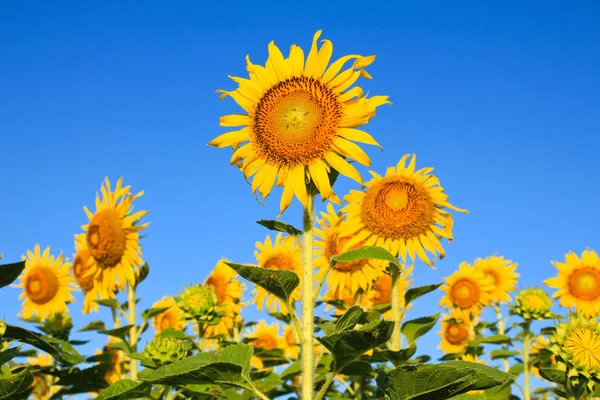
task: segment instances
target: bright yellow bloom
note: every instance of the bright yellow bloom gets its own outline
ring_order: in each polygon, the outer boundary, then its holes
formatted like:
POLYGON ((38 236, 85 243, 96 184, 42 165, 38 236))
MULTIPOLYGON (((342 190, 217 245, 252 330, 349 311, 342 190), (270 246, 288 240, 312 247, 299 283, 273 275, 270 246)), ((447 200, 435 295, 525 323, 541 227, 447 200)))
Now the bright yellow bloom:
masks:
POLYGON ((81 226, 86 236, 86 243, 91 257, 89 274, 97 280, 94 284, 98 285, 101 298, 111 298, 116 284, 123 291, 128 283, 133 286, 140 266, 143 262, 141 249, 139 243, 139 231, 147 227, 147 223, 139 223, 140 218, 146 215, 147 211, 132 212, 134 200, 142 196, 143 192, 134 195, 130 194, 130 186, 122 187, 122 178, 118 180, 114 192, 112 190, 107 177, 101 188, 102 196, 96 195, 96 213, 90 212, 87 207, 83 207, 90 221, 88 225, 81 226))
MULTIPOLYGON (((284 348, 283 339, 279 333, 280 327, 278 323, 273 323, 267 326, 266 321, 262 320, 244 336, 249 339, 253 340, 249 343, 257 349, 270 350, 280 348, 284 348)), ((262 360, 256 356, 251 357, 251 365, 258 369, 262 369, 263 365, 262 360)))
POLYGON ((184 318, 184 313, 177 305, 173 297, 165 296, 163 298, 152 305, 152 308, 162 308, 169 307, 164 312, 155 316, 152 322, 157 334, 168 328, 172 328, 176 330, 182 330, 186 322, 184 318))
POLYGON ((433 265, 439 252, 440 259, 444 257, 445 253, 440 241, 443 237, 452 240, 453 217, 445 208, 449 208, 461 212, 468 212, 455 207, 448 202, 448 196, 439 182, 438 178, 431 174, 432 168, 424 168, 416 171, 416 158, 414 154, 407 167, 406 162, 411 155, 404 155, 396 167, 388 168, 384 177, 372 171, 373 179, 365 184, 366 191, 351 190, 344 200, 349 204, 341 210, 347 213, 347 223, 339 234, 353 236, 345 245, 346 250, 358 243, 383 247, 395 255, 399 255, 402 261, 407 263, 407 253, 413 263, 417 256, 428 265, 433 265), (428 258, 427 251, 433 255, 433 261, 428 258))
POLYGON ((39 245, 35 245, 34 252, 27 250, 27 257, 22 257, 25 262, 25 267, 20 277, 20 282, 13 287, 23 288, 23 292, 18 299, 23 301, 21 316, 28 318, 36 314, 42 320, 55 313, 68 312, 67 303, 75 301, 71 293, 74 289, 73 277, 69 273, 71 264, 61 254, 57 257, 50 255, 50 247, 46 248, 42 255, 39 245))
POLYGON ((334 315, 339 315, 344 314, 344 312, 354 305, 356 292, 351 291, 350 287, 346 286, 343 291, 330 289, 323 296, 322 300, 326 302, 335 302, 335 305, 327 303, 324 310, 326 313, 333 305, 335 308, 334 315))
MULTIPOLYGON (((274 243, 268 235, 264 244, 259 242, 255 243, 258 250, 254 254, 260 267, 273 270, 287 270, 296 273, 301 280, 302 276, 302 264, 299 247, 297 247, 293 238, 289 237, 282 238, 282 234, 277 234, 274 243)), ((269 293, 261 287, 256 285, 251 294, 255 294, 252 303, 256 303, 259 311, 261 311, 266 300, 266 308, 271 312, 275 312, 279 309, 282 313, 287 314, 289 310, 284 306, 280 306, 280 300, 275 296, 269 293)), ((302 285, 301 282, 290 297, 290 303, 301 298, 300 289, 302 285)))
POLYGON ((233 81, 239 84, 239 88, 233 91, 221 91, 222 97, 231 96, 247 113, 222 116, 220 120, 221 126, 243 128, 222 135, 212 140, 209 145, 220 147, 232 146, 235 150, 231 160, 232 165, 240 163, 246 179, 253 175, 252 190, 260 193, 263 198, 267 197, 275 184, 284 188, 280 204, 281 213, 289 206, 294 195, 306 206, 307 198, 307 182, 312 181, 324 199, 338 200, 331 187, 328 173, 332 168, 362 184, 360 173, 344 158, 350 158, 364 165, 370 165, 370 159, 356 142, 379 146, 369 133, 354 128, 364 125, 374 116, 377 107, 389 103, 386 96, 366 97, 360 87, 351 87, 359 77, 371 77, 363 68, 374 62, 375 56, 348 55, 334 62, 327 69, 332 53, 332 43, 325 39, 321 48, 316 47, 321 30, 314 35, 312 46, 305 62, 304 53, 300 47, 292 44, 289 57, 285 58, 273 41, 268 46, 269 56, 265 67, 251 63, 247 56, 247 69, 250 79, 231 77, 233 81), (354 60, 351 67, 341 72, 343 65, 350 60, 354 60))
POLYGON ((441 331, 437 332, 440 335, 441 341, 439 348, 445 353, 460 353, 468 347, 467 341, 474 338, 469 326, 469 320, 463 320, 460 312, 454 310, 450 314, 445 316, 441 322, 441 331))
POLYGON ((468 320, 473 316, 479 315, 482 307, 490 304, 490 295, 493 287, 485 277, 482 271, 477 269, 465 262, 459 265, 459 270, 454 272, 451 276, 446 279, 445 285, 440 288, 446 292, 439 303, 440 306, 444 306, 448 309, 455 308, 460 312, 464 320, 468 320))
POLYGON ((577 311, 582 313, 588 317, 595 317, 600 314, 600 259, 595 251, 589 250, 584 250, 580 259, 574 252, 567 253, 565 262, 553 262, 554 266, 558 269, 558 276, 543 281, 547 286, 558 289, 553 296, 560 298, 560 304, 568 308, 575 307, 577 311))
POLYGON ((492 301, 496 303, 504 303, 511 300, 509 293, 515 290, 515 288, 519 274, 515 272, 517 264, 500 256, 491 256, 483 259, 479 257, 474 263, 474 267, 481 270, 484 274, 486 279, 492 284, 493 288, 490 294, 492 301))
POLYGON ((205 282, 204 285, 212 289, 215 293, 217 297, 217 303, 219 307, 219 311, 226 311, 229 317, 233 317, 241 312, 241 307, 240 303, 244 289, 243 283, 235 279, 238 275, 233 269, 226 265, 222 259, 217 264, 205 282))
POLYGON ((292 359, 298 359, 300 350, 300 346, 296 337, 296 333, 293 327, 287 324, 284 328, 284 332, 282 340, 282 346, 285 352, 286 356, 292 359))
MULTIPOLYGON (((323 274, 327 272, 327 268, 333 256, 341 254, 345 243, 352 237, 350 236, 341 236, 339 232, 344 223, 345 217, 335 212, 332 204, 328 203, 327 208, 327 212, 321 212, 322 218, 317 220, 320 228, 315 228, 315 234, 317 238, 315 242, 315 268, 320 269, 315 279, 320 280, 323 274)), ((369 259, 362 259, 357 261, 347 262, 337 262, 327 276, 327 282, 333 291, 339 290, 343 292, 346 287, 350 287, 351 291, 355 292, 359 289, 367 290, 372 284, 375 279, 382 274, 382 270, 387 263, 381 260, 369 259)), ((358 248, 362 246, 362 243, 357 243, 352 248, 358 248)))
MULTIPOLYGON (((361 299, 361 305, 363 308, 368 310, 376 306, 387 305, 391 305, 392 291, 392 281, 391 276, 387 274, 383 274, 375 281, 371 289, 364 293, 361 299)), ((405 305, 404 294, 412 283, 409 279, 411 270, 407 271, 403 271, 398 279, 398 290, 400 293, 400 301, 399 306, 404 309, 405 305)), ((389 310, 383 314, 384 319, 391 319, 393 311, 389 310)))

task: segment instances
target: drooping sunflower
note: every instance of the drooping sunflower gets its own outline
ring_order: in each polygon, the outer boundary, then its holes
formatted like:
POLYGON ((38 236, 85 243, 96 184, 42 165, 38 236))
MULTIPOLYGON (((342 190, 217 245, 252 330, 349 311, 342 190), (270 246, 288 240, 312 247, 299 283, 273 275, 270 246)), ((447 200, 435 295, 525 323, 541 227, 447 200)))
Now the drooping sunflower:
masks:
MULTIPOLYGON (((392 294, 392 279, 390 275, 386 274, 383 274, 377 278, 370 290, 367 291, 361 298, 361 305, 366 309, 372 309, 373 307, 391 304, 392 294)), ((400 291, 400 301, 399 305, 402 309, 405 307, 404 295, 411 283, 410 278, 410 271, 404 271, 398 278, 398 291, 400 291)), ((389 310, 384 313, 384 319, 390 319, 393 311, 389 310)))
POLYGON ((176 303, 174 298, 169 296, 164 296, 163 298, 152 305, 152 308, 162 308, 169 307, 165 311, 155 316, 152 322, 157 334, 168 328, 172 328, 176 330, 183 330, 186 323, 183 312, 176 303))
POLYGON ((445 353, 460 353, 468 347, 467 341, 474 338, 471 330, 469 326, 469 320, 462 320, 462 313, 454 311, 444 317, 441 322, 441 331, 437 332, 440 335, 441 341, 439 348, 445 353))
POLYGON ((101 298, 111 298, 115 285, 123 291, 127 284, 133 285, 142 262, 142 253, 139 242, 139 232, 147 227, 148 223, 140 223, 140 219, 149 212, 145 211, 133 212, 133 202, 143 195, 143 191, 134 195, 130 194, 130 186, 122 187, 122 178, 118 179, 114 192, 107 177, 101 188, 102 197, 97 193, 96 200, 96 213, 90 212, 87 207, 83 207, 90 220, 88 224, 82 226, 86 236, 86 242, 91 258, 89 274, 96 280, 101 298))
POLYGON ((282 346, 285 352, 285 355, 291 359, 298 359, 300 351, 300 346, 296 337, 296 333, 293 327, 287 324, 284 328, 284 332, 282 340, 282 346))
MULTIPOLYGON (((254 253, 259 266, 263 268, 275 270, 288 270, 294 272, 302 279, 302 264, 299 247, 297 247, 293 238, 289 237, 282 238, 282 234, 277 234, 274 243, 268 235, 264 243, 257 242, 256 246, 258 250, 254 253)), ((262 288, 256 285, 251 294, 254 294, 253 303, 256 303, 258 310, 262 311, 263 305, 266 301, 266 309, 272 312, 280 311, 286 315, 289 312, 285 306, 281 305, 279 299, 262 288)), ((290 297, 290 303, 301 298, 300 290, 301 284, 299 284, 290 297)))
MULTIPOLYGON (((327 212, 321 212, 322 218, 317 220, 319 227, 314 229, 317 240, 315 240, 315 268, 319 269, 315 279, 320 280, 327 269, 332 257, 342 253, 343 245, 353 236, 341 236, 339 232, 345 222, 345 216, 335 212, 333 205, 328 203, 327 208, 327 212)), ((333 291, 344 291, 346 287, 350 287, 351 291, 355 292, 359 289, 367 290, 372 284, 375 279, 382 274, 383 269, 386 264, 384 261, 372 259, 362 259, 357 261, 347 262, 337 262, 327 276, 327 282, 333 291)), ((362 246, 361 242, 354 244, 353 248, 358 248, 362 246)))
POLYGON ((50 246, 41 253, 40 246, 36 245, 33 252, 27 250, 27 256, 21 256, 25 262, 25 267, 20 277, 20 282, 13 287, 23 288, 23 292, 18 299, 23 301, 21 314, 25 319, 36 315, 42 320, 55 313, 68 312, 67 303, 74 301, 72 294, 74 287, 73 277, 69 273, 71 264, 61 255, 56 257, 50 255, 50 246))
POLYGON ((454 308, 461 313, 463 319, 468 320, 473 316, 479 315, 481 308, 489 304, 491 300, 490 296, 493 289, 492 285, 485 277, 482 271, 465 262, 459 264, 459 269, 446 279, 444 284, 440 289, 446 292, 438 304, 444 306, 448 309, 454 308))
POLYGON ((228 316, 233 317, 241 312, 241 307, 240 302, 245 288, 242 282, 235 279, 238 275, 234 270, 225 264, 224 260, 220 260, 217 264, 209 276, 204 283, 204 285, 210 287, 215 293, 217 297, 217 302, 221 311, 226 311, 228 316))
POLYGON ((328 174, 332 169, 361 183, 360 173, 344 158, 350 158, 364 165, 370 165, 370 159, 356 142, 379 146, 372 136, 356 128, 368 122, 375 114, 376 108, 384 104, 390 104, 387 96, 366 97, 360 87, 351 87, 359 77, 371 78, 364 69, 374 61, 375 56, 347 55, 334 62, 327 69, 333 49, 331 41, 325 40, 319 50, 317 44, 321 30, 314 35, 310 51, 305 62, 304 51, 299 47, 292 44, 289 57, 285 58, 273 41, 268 46, 269 56, 265 67, 251 63, 247 56, 247 69, 250 79, 231 77, 233 81, 239 84, 239 88, 233 91, 221 91, 221 99, 229 95, 247 113, 222 116, 220 120, 221 126, 243 128, 219 136, 208 144, 219 147, 233 146, 235 150, 231 160, 231 165, 240 163, 246 179, 253 175, 252 188, 254 193, 259 192, 263 198, 268 196, 275 183, 284 187, 280 203, 281 213, 289 206, 294 195, 306 206, 307 196, 307 180, 312 181, 324 199, 338 200, 331 187, 328 174), (346 63, 354 59, 352 66, 340 72, 346 63))
POLYGON ((515 290, 515 288, 519 274, 515 272, 517 265, 510 260, 504 259, 503 256, 494 256, 483 258, 478 258, 474 263, 474 267, 481 270, 484 274, 485 278, 492 284, 493 289, 490 295, 493 302, 498 303, 504 303, 511 300, 509 293, 515 290))
POLYGON ((382 247, 401 258, 407 264, 407 253, 414 264, 417 256, 428 265, 433 265, 439 252, 440 259, 446 255, 440 241, 443 237, 452 240, 453 217, 445 208, 461 212, 468 212, 454 206, 448 202, 448 196, 439 182, 438 178, 431 174, 432 168, 424 168, 416 171, 416 158, 414 154, 407 167, 406 162, 411 155, 407 154, 401 158, 397 166, 388 168, 384 177, 372 171, 373 179, 365 184, 366 191, 351 190, 343 199, 348 203, 341 211, 347 213, 347 223, 340 233, 342 235, 354 235, 345 245, 345 251, 358 243, 382 247), (427 251, 433 255, 433 261, 428 258, 427 251))
POLYGON ((545 280, 543 283, 550 287, 559 289, 552 296, 560 298, 560 304, 568 308, 575 307, 577 311, 582 313, 588 317, 597 316, 600 312, 600 259, 595 251, 591 250, 584 250, 580 259, 574 252, 567 253, 565 262, 553 262, 553 264, 558 270, 558 276, 545 280))
MULTIPOLYGON (((282 339, 279 333, 280 328, 279 324, 275 322, 269 325, 263 320, 253 327, 255 328, 248 331, 245 337, 252 340, 249 344, 258 349, 271 350, 283 347, 282 339)), ((251 365, 259 369, 263 369, 263 363, 260 357, 254 356, 251 359, 251 365)))

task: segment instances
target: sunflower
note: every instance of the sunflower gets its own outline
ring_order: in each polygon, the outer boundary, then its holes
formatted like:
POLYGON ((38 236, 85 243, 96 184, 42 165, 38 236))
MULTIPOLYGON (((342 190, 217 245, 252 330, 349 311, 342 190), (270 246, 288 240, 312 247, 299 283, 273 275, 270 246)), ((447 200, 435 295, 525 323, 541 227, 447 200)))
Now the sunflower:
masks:
POLYGON ((61 254, 57 257, 51 256, 49 246, 41 253, 40 246, 36 245, 33 252, 27 250, 27 257, 22 257, 25 262, 25 267, 20 277, 20 282, 13 287, 23 288, 23 292, 19 298, 23 302, 21 315, 25 318, 29 318, 36 314, 42 320, 55 313, 68 312, 67 303, 75 301, 71 293, 74 289, 73 277, 69 274, 70 264, 61 254))
MULTIPOLYGON (((336 213, 332 204, 328 203, 327 208, 327 212, 322 212, 322 218, 317 220, 320 228, 315 228, 315 235, 317 239, 315 242, 315 268, 319 269, 316 278, 319 281, 327 271, 327 267, 331 261, 332 257, 341 253, 344 245, 353 236, 347 236, 343 237, 339 235, 340 228, 344 223, 345 217, 340 214, 336 213)), ((346 287, 350 287, 351 291, 355 292, 359 289, 367 290, 375 279, 381 275, 386 262, 384 261, 372 259, 362 259, 357 261, 347 262, 337 262, 327 276, 327 282, 333 291, 339 290, 343 292, 346 287)), ((362 246, 362 243, 357 243, 352 248, 358 248, 362 246)))
POLYGON ((347 55, 334 62, 327 69, 332 53, 332 43, 325 39, 321 48, 316 47, 321 30, 313 36, 312 46, 305 62, 303 50, 295 44, 291 46, 289 58, 285 58, 273 41, 268 46, 269 56, 265 67, 251 63, 247 56, 247 69, 250 79, 231 77, 240 87, 233 91, 219 91, 223 98, 230 95, 247 113, 222 116, 220 120, 221 126, 242 128, 219 136, 208 144, 219 147, 232 146, 235 150, 231 160, 231 165, 240 163, 246 180, 253 175, 252 186, 253 193, 259 192, 263 198, 267 197, 275 184, 284 188, 280 204, 281 213, 289 206, 294 195, 306 206, 307 198, 307 182, 311 180, 324 199, 339 200, 332 190, 328 174, 332 169, 361 183, 361 175, 345 158, 350 158, 364 165, 370 165, 370 159, 356 142, 379 146, 370 134, 355 128, 365 124, 375 115, 376 108, 384 104, 390 104, 386 96, 366 97, 360 87, 350 88, 359 77, 371 78, 363 68, 374 62, 375 56, 347 55), (345 63, 354 59, 352 66, 340 73, 345 63))
MULTIPOLYGON (((247 339, 251 339, 250 345, 258 349, 267 350, 271 350, 284 347, 283 341, 279 333, 280 327, 278 323, 274 323, 267 325, 265 321, 261 320, 256 326, 245 335, 247 339)), ((256 356, 251 357, 251 365, 258 369, 263 369, 262 359, 256 356)))
POLYGON ((184 314, 175 301, 173 297, 165 296, 163 298, 152 305, 152 308, 162 308, 169 307, 165 311, 155 316, 154 317, 152 322, 157 334, 168 328, 172 328, 176 330, 183 330, 185 323, 184 314))
POLYGON ((215 293, 217 297, 217 303, 221 311, 226 311, 228 316, 232 317, 241 313, 241 307, 240 302, 245 288, 243 283, 235 279, 238 275, 234 270, 225 264, 224 260, 220 260, 217 264, 205 282, 204 285, 212 289, 215 293))
POLYGON ((133 196, 130 192, 130 186, 122 187, 122 178, 118 179, 114 192, 112 191, 108 177, 101 188, 102 196, 96 195, 96 213, 90 212, 87 207, 83 207, 90 221, 88 225, 83 225, 82 228, 85 232, 86 242, 90 256, 89 266, 90 270, 86 274, 95 278, 101 298, 111 298, 116 284, 123 291, 128 283, 133 286, 140 266, 143 262, 141 257, 142 253, 139 243, 139 232, 149 225, 138 221, 146 215, 147 211, 132 212, 134 200, 142 196, 143 191, 133 196))
POLYGON ((542 351, 549 347, 550 343, 546 337, 542 336, 537 336, 533 342, 530 349, 530 354, 536 356, 534 363, 531 368, 531 372, 538 378, 543 379, 539 373, 539 367, 548 367, 556 364, 556 355, 551 355, 548 357, 542 351))
POLYGON ((558 276, 545 280, 544 283, 549 287, 558 289, 553 296, 560 298, 560 304, 568 308, 575 307, 577 311, 582 313, 588 317, 594 317, 600 313, 600 259, 595 251, 589 250, 584 250, 580 259, 574 252, 567 253, 565 262, 553 262, 553 264, 558 270, 558 276))
POLYGON ((471 329, 470 329, 468 320, 463 320, 460 312, 452 311, 450 315, 446 315, 441 322, 441 331, 437 332, 440 334, 441 342, 439 348, 445 353, 459 353, 466 349, 468 345, 467 341, 474 338, 471 329))
POLYGON ((515 297, 515 303, 512 307, 512 313, 522 316, 526 320, 536 319, 539 320, 552 318, 551 308, 553 304, 551 299, 545 291, 539 288, 529 288, 523 289, 515 297))
MULTIPOLYGON (((291 237, 282 238, 282 234, 277 234, 274 243, 268 235, 264 244, 259 242, 255 243, 258 250, 254 254, 260 267, 273 270, 287 270, 296 273, 301 280, 302 274, 302 263, 300 254, 300 250, 296 245, 294 239, 291 237)), ((261 311, 266 300, 266 308, 271 312, 275 312, 279 308, 282 313, 287 314, 288 311, 286 307, 280 307, 280 300, 261 287, 256 285, 251 294, 255 294, 253 302, 257 304, 258 310, 261 311)), ((290 303, 301 298, 300 290, 301 284, 299 284, 290 297, 290 303)))
POLYGON ((492 301, 496 303, 504 303, 511 300, 509 293, 515 290, 515 288, 519 274, 515 272, 517 265, 510 260, 504 259, 504 257, 494 255, 494 256, 483 258, 485 259, 479 258, 474 262, 475 269, 479 269, 483 272, 486 279, 492 284, 493 288, 492 292, 490 294, 492 301))
POLYGON ((407 253, 414 263, 416 255, 428 265, 434 264, 438 251, 440 259, 446 255, 440 241, 443 237, 452 240, 453 217, 445 208, 449 208, 461 212, 468 212, 455 207, 448 202, 448 197, 439 183, 438 178, 431 174, 432 168, 425 168, 415 171, 416 158, 414 154, 407 167, 406 162, 410 155, 404 155, 396 167, 388 168, 384 177, 372 171, 373 179, 365 184, 366 191, 351 190, 343 199, 348 203, 341 211, 347 213, 347 225, 341 230, 340 235, 353 235, 345 245, 345 251, 358 243, 383 247, 395 255, 399 255, 402 261, 407 263, 407 253), (428 258, 427 251, 433 255, 433 261, 428 258))
POLYGON ((345 286, 342 292, 339 288, 335 290, 330 289, 325 293, 322 299, 326 303, 324 311, 328 311, 331 307, 335 307, 334 315, 340 315, 342 314, 355 304, 355 297, 361 293, 352 292, 349 286, 345 286))
POLYGON ((460 264, 459 269, 446 279, 445 284, 441 289, 446 292, 439 303, 440 306, 444 306, 448 309, 455 308, 460 312, 464 320, 469 320, 472 316, 479 315, 482 307, 488 305, 491 299, 490 295, 493 289, 493 287, 485 277, 482 271, 477 269, 465 262, 460 264))
POLYGON ((129 370, 129 364, 130 358, 122 351, 109 346, 111 344, 118 343, 119 339, 115 337, 109 336, 108 339, 108 343, 103 349, 103 353, 111 355, 109 367, 105 375, 105 381, 110 385, 120 380, 121 380, 123 374, 126 374, 129 370))
MULTIPOLYGON (((383 274, 375 281, 371 289, 366 292, 361 298, 361 305, 366 309, 371 309, 376 306, 391 305, 392 291, 392 281, 391 276, 387 274, 383 274)), ((413 282, 409 280, 409 273, 403 272, 398 279, 398 289, 401 293, 399 307, 404 308, 405 306, 404 295, 411 283, 413 282)), ((383 315, 385 319, 390 319, 392 316, 392 311, 388 310, 383 315)))
POLYGON ((284 328, 284 332, 282 340, 282 347, 284 350, 286 356, 292 359, 298 359, 300 349, 299 345, 294 328, 287 324, 284 328))

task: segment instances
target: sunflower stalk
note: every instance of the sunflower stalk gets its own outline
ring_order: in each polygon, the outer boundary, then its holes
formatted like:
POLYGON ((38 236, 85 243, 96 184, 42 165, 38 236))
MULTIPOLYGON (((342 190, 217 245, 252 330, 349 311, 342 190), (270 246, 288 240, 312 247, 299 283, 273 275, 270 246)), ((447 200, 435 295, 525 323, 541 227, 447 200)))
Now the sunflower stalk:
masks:
POLYGON ((524 375, 524 381, 523 394, 524 400, 531 400, 530 377, 530 369, 529 356, 531 344, 531 333, 529 329, 529 323, 525 323, 523 329, 523 351, 522 355, 523 359, 524 375))
POLYGON ((391 291, 392 291, 391 297, 392 319, 394 323, 394 329, 392 339, 391 350, 396 351, 401 350, 402 346, 401 324, 403 316, 403 313, 401 305, 401 294, 399 288, 400 275, 401 271, 396 266, 390 265, 392 285, 391 291))
POLYGON ((314 355, 313 351, 314 343, 314 305, 313 301, 314 283, 313 271, 314 269, 314 235, 313 226, 315 217, 314 204, 314 194, 308 194, 306 207, 304 211, 303 231, 304 233, 303 249, 302 310, 302 325, 301 348, 302 370, 302 400, 313 400, 314 378, 314 355))
POLYGON ((294 329, 294 330, 296 337, 297 343, 301 343, 302 336, 302 327, 299 320, 298 320, 295 308, 291 305, 289 301, 285 301, 284 304, 286 307, 291 318, 294 329))
MULTIPOLYGON (((131 326, 130 331, 130 347, 132 352, 136 352, 138 339, 136 323, 136 295, 135 286, 130 284, 128 287, 128 321, 131 326)), ((130 358, 130 377, 133 381, 137 379, 137 359, 130 358)))
MULTIPOLYGON (((497 318, 497 322, 498 334, 500 335, 504 335, 505 333, 504 320, 501 311, 500 304, 496 302, 493 306, 494 311, 495 310, 497 318)), ((509 363, 506 357, 503 361, 504 371, 507 372, 509 371, 509 363)), ((503 345, 501 349, 505 350, 507 349, 507 345, 503 345)))
POLYGON ((334 371, 330 373, 326 379, 326 380, 319 391, 315 399, 316 400, 320 400, 324 399, 327 391, 329 387, 335 378, 337 374, 337 370, 334 370, 334 371))

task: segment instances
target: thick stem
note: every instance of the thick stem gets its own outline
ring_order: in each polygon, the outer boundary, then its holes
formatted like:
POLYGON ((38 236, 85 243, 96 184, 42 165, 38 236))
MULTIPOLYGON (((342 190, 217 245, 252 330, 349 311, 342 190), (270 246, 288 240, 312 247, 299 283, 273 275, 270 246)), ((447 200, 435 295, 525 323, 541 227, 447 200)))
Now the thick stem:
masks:
MULTIPOLYGON (((128 302, 129 324, 132 325, 130 329, 130 347, 132 352, 137 352, 137 343, 138 339, 137 335, 136 318, 136 306, 135 287, 131 283, 128 287, 128 302)), ((132 380, 137 380, 137 368, 138 367, 137 360, 131 357, 130 362, 130 376, 132 380)))
POLYGON ((313 227, 315 215, 314 214, 314 195, 308 195, 308 199, 306 207, 304 211, 304 219, 303 230, 304 234, 303 249, 303 258, 302 323, 301 352, 302 362, 302 400, 313 400, 314 380, 314 355, 313 351, 314 321, 314 305, 313 301, 314 279, 313 275, 314 265, 314 236, 313 227))
MULTIPOLYGON (((503 317, 501 311, 500 305, 498 304, 494 304, 493 308, 494 308, 498 320, 497 325, 498 329, 498 333, 501 335, 505 335, 505 330, 503 317)), ((503 361, 504 371, 507 372, 509 371, 509 363, 506 357, 503 361)), ((502 346, 503 349, 507 349, 507 348, 506 344, 502 346)))
POLYGON ((528 326, 524 328, 523 347, 523 355, 524 377, 524 386, 523 390, 524 400, 531 400, 530 379, 530 373, 529 356, 531 340, 531 337, 528 326))
POLYGON ((392 314, 392 319, 394 323, 394 329, 392 337, 392 343, 391 350, 395 351, 399 351, 402 345, 401 340, 401 322, 402 318, 401 301, 401 294, 399 288, 400 270, 396 266, 390 265, 391 272, 392 288, 391 302, 392 314))
POLYGON ((319 391, 315 399, 316 400, 320 400, 325 398, 325 395, 330 385, 333 381, 338 372, 334 371, 330 373, 325 382, 319 391))

